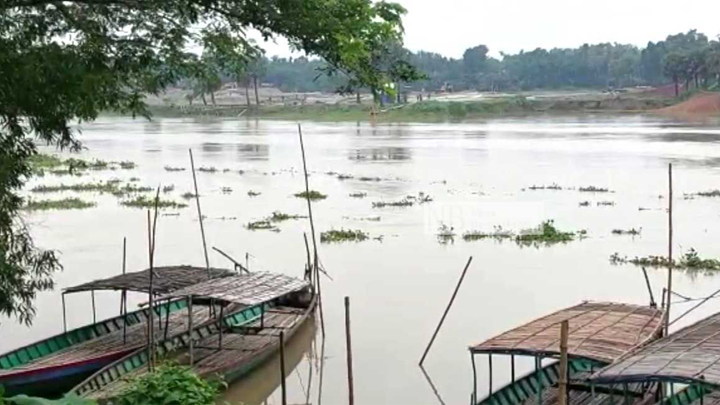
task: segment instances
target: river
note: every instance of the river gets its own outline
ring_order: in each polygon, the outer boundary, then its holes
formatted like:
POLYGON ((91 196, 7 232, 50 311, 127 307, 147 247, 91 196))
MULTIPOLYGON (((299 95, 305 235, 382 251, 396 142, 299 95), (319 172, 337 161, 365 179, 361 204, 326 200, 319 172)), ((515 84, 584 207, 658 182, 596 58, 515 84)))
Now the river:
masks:
MULTIPOLYGON (((664 255, 667 250, 667 214, 668 164, 673 163, 676 256, 695 248, 702 257, 720 258, 720 201, 716 198, 687 198, 683 195, 720 188, 720 126, 678 122, 653 116, 589 116, 510 118, 458 123, 392 124, 302 122, 311 186, 329 197, 313 204, 317 232, 343 228, 365 230, 371 238, 361 243, 320 244, 319 255, 332 280, 323 277, 323 302, 326 333, 323 357, 319 322, 303 331, 290 351, 290 364, 297 366, 288 378, 289 403, 306 403, 306 388, 311 384, 310 403, 318 402, 318 367, 324 365, 322 401, 327 404, 345 403, 347 396, 343 297, 351 298, 352 330, 356 404, 436 404, 441 403, 417 365, 469 256, 474 259, 455 302, 424 365, 444 404, 467 403, 473 385, 468 346, 540 315, 587 300, 615 300, 644 305, 649 299, 641 269, 630 265, 612 266, 608 258, 615 252, 626 256, 664 255), (586 230, 588 237, 565 244, 523 248, 510 241, 464 241, 461 234, 474 230, 491 231, 497 226, 514 231, 531 228, 550 218, 560 230, 586 230), (402 208, 373 208, 373 202, 391 202, 422 193, 433 201, 402 208), (443 224, 457 233, 454 243, 440 243, 436 235, 443 224), (615 229, 642 228, 640 236, 612 235, 615 229), (607 193, 581 193, 578 188, 592 186, 611 190, 607 193), (564 190, 532 190, 527 187, 557 184, 564 190), (338 180, 337 173, 352 175, 352 179, 338 180), (367 193, 365 198, 350 198, 354 193, 367 193)), ((139 165, 135 170, 105 171, 78 178, 48 176, 30 181, 29 185, 138 177, 140 185, 176 187, 162 197, 182 201, 181 193, 192 191, 191 171, 167 172, 165 166, 189 168, 188 148, 192 148, 197 166, 218 168, 215 173, 197 173, 208 243, 248 263, 251 270, 277 271, 300 277, 306 259, 302 232, 309 232, 308 220, 292 220, 278 224, 279 232, 247 230, 244 225, 277 211, 306 215, 306 202, 292 195, 304 189, 297 126, 295 122, 234 119, 157 119, 103 118, 82 127, 83 159, 131 160, 139 165)), ((57 288, 36 298, 37 316, 31 329, 3 319, 0 328, 0 352, 62 331, 61 288, 121 272, 122 237, 128 237, 128 270, 147 268, 146 211, 120 206, 114 196, 83 193, 80 197, 98 202, 90 210, 29 213, 26 217, 39 245, 60 250, 65 270, 57 275, 57 288)), ((158 222, 156 265, 205 264, 194 201, 188 208, 164 211, 158 222)), ((229 388, 224 398, 231 402, 280 404, 278 367, 275 359, 250 379, 229 388)), ((700 298, 718 289, 718 279, 710 275, 675 272, 674 291, 700 298)), ((70 328, 92 321, 89 295, 78 294, 67 297, 70 328)), ((117 293, 97 293, 99 318, 116 315, 120 304, 117 293)), ((649 269, 649 279, 659 302, 667 271, 649 269)), ((508 361, 499 358, 495 366, 495 388, 509 380, 508 361)), ((684 325, 719 309, 713 300, 677 324, 684 325)), ((487 364, 478 364, 479 392, 486 393, 487 364)), ((229 261, 210 251, 211 265, 229 267, 229 261)), ((674 305, 675 316, 692 304, 674 305)), ((136 295, 130 304, 143 301, 136 295)))

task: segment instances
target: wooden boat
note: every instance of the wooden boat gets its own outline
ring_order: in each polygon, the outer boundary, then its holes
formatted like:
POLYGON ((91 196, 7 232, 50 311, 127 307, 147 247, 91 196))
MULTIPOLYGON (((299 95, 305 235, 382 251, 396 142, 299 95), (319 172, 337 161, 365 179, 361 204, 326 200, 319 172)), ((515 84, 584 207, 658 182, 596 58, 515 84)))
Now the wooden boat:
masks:
MULTIPOLYGON (((127 313, 126 309, 118 316, 68 331, 0 355, 0 383, 8 396, 19 394, 50 397, 59 396, 96 371, 146 344, 147 323, 150 309, 144 309, 127 313)), ((220 278, 235 274, 229 270, 198 268, 187 266, 155 267, 156 286, 154 290, 161 294, 166 294, 194 284, 209 277, 220 278)), ((112 290, 146 292, 149 278, 149 269, 71 287, 63 291, 63 310, 65 294, 99 290, 112 290)), ((155 306, 156 318, 166 320, 166 330, 186 329, 184 316, 179 316, 179 311, 187 308, 187 299, 181 298, 167 301, 155 306)), ((199 322, 207 321, 208 313, 198 313, 197 318, 199 322)), ((156 329, 160 332, 163 325, 157 325, 156 329)))
POLYGON ((653 306, 641 306, 616 303, 584 302, 578 305, 561 310, 501 334, 482 343, 470 347, 474 373, 474 383, 471 403, 483 405, 550 405, 558 403, 559 362, 555 361, 560 355, 560 324, 567 319, 569 326, 568 349, 568 381, 567 404, 614 404, 614 399, 634 402, 644 397, 646 387, 636 384, 618 390, 614 387, 600 387, 596 390, 584 382, 592 373, 612 363, 630 350, 645 345, 661 336, 664 311, 653 306), (492 361, 494 355, 509 355, 511 365, 511 382, 498 390, 493 390, 492 379, 492 361), (488 396, 477 401, 477 380, 475 358, 477 354, 487 354, 489 361, 489 383, 488 396), (535 370, 519 378, 515 378, 515 356, 527 356, 534 359, 535 370), (552 362, 544 365, 543 360, 552 362))
MULTIPOLYGON (((254 273, 213 280, 188 287, 163 297, 171 300, 187 297, 189 304, 188 319, 192 306, 211 304, 220 306, 219 317, 158 342, 155 352, 160 359, 172 359, 180 364, 188 365, 203 378, 222 378, 225 382, 230 383, 242 377, 264 362, 279 350, 279 336, 282 332, 287 342, 296 331, 312 317, 316 306, 316 298, 308 282, 282 275, 267 273, 254 273)), ((71 392, 82 397, 103 400, 110 399, 120 394, 127 386, 128 377, 136 377, 148 372, 148 350, 140 349, 103 368, 75 387, 71 392)))
POLYGON ((627 354, 613 364, 594 373, 587 382, 595 387, 621 387, 628 384, 662 384, 665 388, 665 398, 657 398, 657 402, 674 405, 707 405, 720 404, 720 313, 716 313, 627 354))

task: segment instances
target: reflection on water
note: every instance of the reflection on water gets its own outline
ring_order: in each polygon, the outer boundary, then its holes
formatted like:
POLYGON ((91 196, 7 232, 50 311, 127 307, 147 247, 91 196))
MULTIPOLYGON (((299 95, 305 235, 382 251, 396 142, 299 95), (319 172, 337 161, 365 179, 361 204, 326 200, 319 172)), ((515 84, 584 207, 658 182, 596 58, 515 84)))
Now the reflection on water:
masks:
MULTIPOLYGON (((273 393, 280 390, 281 381, 280 358, 278 352, 266 362, 256 369, 248 376, 232 384, 222 395, 220 403, 226 401, 233 404, 260 405, 266 402, 273 403, 280 403, 279 397, 273 399, 273 393)), ((297 378, 305 388, 301 393, 309 395, 312 379, 313 367, 317 366, 314 360, 315 353, 313 349, 317 330, 315 317, 311 317, 305 324, 301 326, 293 337, 286 344, 285 355, 286 379, 291 380, 297 378), (307 368, 298 366, 302 364, 309 364, 307 368)))
POLYGON ((268 160, 270 155, 269 150, 269 146, 265 144, 237 144, 236 147, 236 154, 239 160, 268 160))
POLYGON ((401 161, 410 160, 412 156, 409 149, 400 147, 385 147, 383 148, 377 148, 357 149, 349 153, 348 158, 352 161, 401 161))
MULTIPOLYGON (((667 247, 666 199, 657 197, 667 192, 667 162, 674 166, 675 249, 679 256, 694 247, 703 258, 720 258, 720 198, 681 199, 683 195, 720 187, 720 128, 647 116, 582 115, 577 117, 545 116, 434 124, 302 123, 311 188, 329 196, 313 205, 316 233, 337 229, 363 230, 371 238, 361 243, 320 244, 319 255, 331 278, 322 287, 327 340, 324 344, 310 350, 313 331, 298 336, 292 373, 287 377, 289 404, 318 403, 322 375, 322 401, 329 404, 347 403, 343 297, 352 296, 355 394, 357 404, 394 404, 435 405, 467 403, 472 373, 467 346, 549 312, 589 299, 646 303, 648 298, 642 271, 632 266, 610 266, 609 255, 634 256, 663 255, 667 247), (513 243, 465 242, 461 234, 471 231, 492 232, 497 225, 510 232, 531 228, 551 218, 562 231, 588 230, 586 239, 552 247, 523 250, 513 243), (468 255, 476 257, 444 325, 424 365, 435 389, 416 365, 468 255), (395 202, 424 191, 434 201, 402 207, 376 208, 372 202, 395 202), (441 224, 456 230, 455 244, 439 244, 437 236, 441 224), (636 238, 612 235, 612 229, 643 229, 636 238), (580 193, 577 187, 607 187, 615 193, 580 193), (564 190, 530 190, 529 186, 555 183, 564 190), (337 173, 353 175, 352 179, 339 180, 337 173), (616 205, 597 206, 606 200, 616 205)), ((122 118, 105 118, 83 128, 84 158, 136 162, 137 169, 92 173, 80 178, 34 178, 27 188, 43 184, 92 182, 117 178, 124 182, 138 176, 138 186, 176 186, 162 198, 183 203, 182 193, 193 190, 192 172, 166 172, 165 166, 189 168, 188 148, 195 150, 195 167, 217 167, 218 171, 197 176, 208 247, 216 246, 256 271, 276 271, 301 278, 307 257, 302 235, 310 230, 306 219, 278 222, 278 232, 248 230, 245 225, 279 212, 305 216, 308 206, 293 195, 304 188, 296 122, 236 119, 159 119, 156 123, 122 118)), ((112 195, 64 192, 42 198, 78 197, 97 202, 96 209, 29 213, 25 216, 40 247, 60 250, 65 270, 56 275, 57 289, 37 296, 37 318, 32 329, 0 318, 0 353, 62 331, 61 288, 120 273, 122 237, 128 237, 128 270, 147 268, 146 211, 122 207, 112 195)), ((205 264, 194 201, 187 208, 167 211, 158 221, 157 265, 205 264)), ((277 359, 228 391, 226 398, 233 401, 279 404, 277 359)), ((676 273, 672 284, 678 293, 692 297, 708 296, 718 288, 716 275, 676 273)), ((89 297, 67 296, 68 327, 76 327, 92 321, 89 297)), ((96 293, 98 319, 118 315, 118 293, 96 293)), ((720 308, 720 303, 710 302, 677 323, 678 328, 720 308)), ((647 269, 657 298, 668 276, 662 269, 647 269)), ((211 249, 209 257, 212 266, 229 266, 229 261, 211 249)), ((495 362, 496 372, 510 375, 510 364, 495 362)), ((531 370, 533 363, 518 363, 517 374, 531 370)), ((478 364, 479 381, 487 374, 487 364, 478 364)), ((131 297, 129 308, 143 301, 143 297, 131 297)), ((677 303, 676 313, 693 304, 677 303)), ((478 395, 489 388, 481 384, 478 395)), ((506 381, 494 380, 495 388, 506 381)))

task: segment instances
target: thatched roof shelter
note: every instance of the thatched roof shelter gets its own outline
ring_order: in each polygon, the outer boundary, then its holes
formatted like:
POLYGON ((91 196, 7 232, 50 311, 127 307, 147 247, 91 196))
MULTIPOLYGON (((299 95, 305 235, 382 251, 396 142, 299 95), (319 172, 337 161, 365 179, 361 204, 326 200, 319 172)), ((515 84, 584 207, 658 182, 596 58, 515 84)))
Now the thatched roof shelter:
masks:
POLYGON ((281 274, 265 272, 239 274, 227 277, 210 280, 186 287, 161 297, 161 299, 186 297, 191 295, 196 298, 206 298, 249 306, 261 304, 303 289, 310 285, 307 281, 281 274))
POLYGON ((591 379, 591 383, 602 384, 612 384, 616 383, 658 381, 687 383, 700 382, 720 387, 720 312, 694 324, 686 327, 633 352, 629 353, 616 363, 594 374, 591 379))
POLYGON ((558 311, 501 334, 482 343, 470 347, 471 352, 492 354, 496 353, 548 357, 557 357, 560 353, 560 328, 562 321, 569 320, 568 356, 578 358, 584 358, 608 363, 612 362, 631 349, 645 343, 658 335, 661 329, 664 311, 655 307, 605 302, 584 302, 578 305, 558 311))
MULTIPOLYGON (((182 265, 184 266, 176 266, 154 267, 153 290, 155 294, 167 294, 173 291, 208 280, 231 276, 237 273, 225 269, 196 267, 182 265)), ((67 288, 63 292, 64 294, 96 290, 123 290, 139 292, 149 292, 150 269, 140 271, 123 274, 108 278, 98 280, 67 288)))

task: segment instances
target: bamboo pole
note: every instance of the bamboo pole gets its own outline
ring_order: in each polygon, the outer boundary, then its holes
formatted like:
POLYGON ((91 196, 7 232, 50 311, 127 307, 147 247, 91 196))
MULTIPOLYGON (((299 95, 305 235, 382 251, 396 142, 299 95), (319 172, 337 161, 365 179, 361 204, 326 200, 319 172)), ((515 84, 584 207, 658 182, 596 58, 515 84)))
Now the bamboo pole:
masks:
MULTIPOLYGON (((122 306, 121 310, 123 317, 123 344, 126 344, 127 338, 127 290, 123 289, 122 294, 121 300, 122 302, 122 306)), ((122 275, 126 274, 126 236, 123 239, 123 250, 122 271, 122 275)))
POLYGON ((148 309, 148 320, 147 324, 148 330, 147 353, 148 361, 148 370, 152 373, 153 365, 153 357, 154 329, 153 291, 153 269, 152 236, 151 214, 149 209, 147 212, 148 240, 149 277, 148 300, 149 304, 148 309))
POLYGON ((513 355, 510 356, 511 368, 511 382, 514 383, 515 383, 515 356, 513 355))
POLYGON ((92 307, 93 319, 93 323, 94 325, 97 321, 95 299, 95 289, 91 290, 91 297, 92 307))
POLYGON ((280 331, 279 339, 280 341, 280 357, 281 379, 282 405, 287 405, 286 385, 285 372, 285 358, 284 335, 284 331, 280 331))
POLYGON ((188 299, 188 323, 189 345, 189 366, 192 367, 194 360, 194 350, 193 327, 193 296, 189 294, 188 299))
POLYGON ((449 302, 431 339, 423 354, 419 363, 422 366, 423 363, 437 336, 439 331, 442 326, 449 311, 456 297, 460 287, 463 281, 467 271, 472 261, 472 255, 468 260, 449 302))
MULTIPOLYGON (((470 352, 471 361, 473 374, 473 382, 472 401, 472 405, 476 405, 477 399, 477 370, 475 360, 475 354, 474 352, 470 352)), ((420 365, 421 369, 423 367, 421 363, 420 365)))
POLYGON ((314 281, 313 279, 314 275, 312 270, 312 266, 311 257, 310 253, 308 240, 306 231, 303 234, 306 251, 307 259, 307 268, 306 277, 307 279, 308 277, 310 282, 314 289, 314 281))
POLYGON ((149 330, 148 360, 149 362, 148 367, 149 371, 153 371, 155 363, 155 329, 153 324, 155 312, 154 301, 154 259, 156 235, 156 230, 158 214, 158 208, 160 189, 160 184, 157 189, 154 205, 154 217, 152 223, 152 229, 150 222, 150 211, 148 210, 149 251, 149 307, 149 322, 148 320, 149 330))
POLYGON ((323 336, 321 347, 320 358, 319 380, 318 395, 318 405, 322 405, 323 380, 324 373, 325 355, 325 340, 323 336))
POLYGON ((670 297, 672 292, 672 269, 673 253, 672 249, 673 237, 673 206, 672 202, 673 198, 672 171, 672 166, 671 162, 668 166, 668 182, 669 187, 668 192, 669 196, 668 203, 668 275, 667 292, 668 296, 666 302, 666 311, 665 336, 669 335, 671 301, 670 297))
POLYGON ((248 274, 250 273, 248 269, 225 252, 214 246, 211 248, 229 260, 234 264, 236 272, 239 268, 242 271, 246 272, 248 274))
POLYGON ((654 297, 649 279, 645 267, 642 267, 642 272, 643 270, 644 277, 648 291, 650 298, 650 306, 652 307, 656 307, 656 302, 654 301, 654 297))
MULTIPOLYGON (((542 405, 542 394, 543 382, 542 380, 540 371, 542 367, 541 361, 540 357, 536 356, 535 359, 535 367, 537 374, 538 387, 538 391, 536 395, 537 405, 542 405)), ((611 400, 611 404, 613 403, 611 400)))
POLYGON ((61 295, 62 301, 63 325, 64 334, 65 333, 67 333, 67 327, 66 308, 65 295, 64 291, 61 295))
POLYGON ((567 405, 567 392, 568 360, 568 341, 569 323, 567 319, 561 322, 560 352, 559 381, 558 385, 559 389, 558 398, 558 405, 567 405))
POLYGON ((492 354, 488 354, 489 377, 488 383, 489 387, 489 396, 491 396, 493 392, 493 371, 492 354))
POLYGON ((306 199, 308 210, 314 254, 314 271, 316 279, 319 309, 320 315, 322 336, 325 336, 324 318, 321 294, 319 273, 318 266, 318 256, 316 236, 312 212, 312 206, 309 193, 310 193, 307 166, 301 124, 298 124, 298 131, 303 165, 306 199))
POLYGON ((350 300, 347 296, 344 298, 345 310, 345 320, 346 342, 347 364, 348 392, 349 398, 349 405, 354 405, 354 384, 353 377, 352 356, 351 335, 350 312, 350 300))
POLYGON ((206 267, 208 270, 208 279, 210 276, 210 267, 204 228, 203 220, 200 203, 198 188, 195 169, 194 164, 193 154, 191 149, 189 149, 189 153, 194 186, 197 210, 199 221, 201 234, 206 267))

